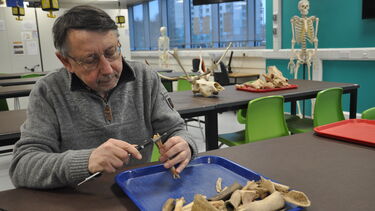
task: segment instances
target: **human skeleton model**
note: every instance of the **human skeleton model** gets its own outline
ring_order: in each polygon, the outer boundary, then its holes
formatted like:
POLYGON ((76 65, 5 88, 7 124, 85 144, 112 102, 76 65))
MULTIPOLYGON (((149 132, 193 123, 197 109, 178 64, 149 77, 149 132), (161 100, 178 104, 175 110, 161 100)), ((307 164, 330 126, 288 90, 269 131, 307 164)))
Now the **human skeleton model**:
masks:
MULTIPOLYGON (((292 32, 291 50, 292 54, 288 65, 288 69, 290 69, 291 73, 294 73, 294 78, 297 79, 298 77, 298 71, 301 64, 307 66, 308 74, 308 80, 311 80, 311 66, 313 61, 315 68, 316 54, 318 46, 318 41, 317 37, 319 18, 313 16, 307 17, 310 5, 308 0, 300 0, 298 4, 298 8, 302 16, 301 17, 295 16, 291 18, 292 32), (314 49, 307 49, 307 44, 309 43, 313 45, 314 49), (301 48, 300 50, 296 50, 295 47, 296 44, 300 44, 301 48), (314 28, 314 22, 315 24, 315 31, 314 28), (293 61, 296 60, 296 62, 293 61)), ((301 113, 299 104, 297 104, 299 113, 301 113)))
POLYGON ((167 28, 165 27, 161 27, 160 30, 161 35, 158 40, 159 59, 159 66, 164 68, 168 67, 169 59, 169 53, 168 55, 169 47, 169 43, 170 43, 169 39, 166 34, 167 32, 167 28))

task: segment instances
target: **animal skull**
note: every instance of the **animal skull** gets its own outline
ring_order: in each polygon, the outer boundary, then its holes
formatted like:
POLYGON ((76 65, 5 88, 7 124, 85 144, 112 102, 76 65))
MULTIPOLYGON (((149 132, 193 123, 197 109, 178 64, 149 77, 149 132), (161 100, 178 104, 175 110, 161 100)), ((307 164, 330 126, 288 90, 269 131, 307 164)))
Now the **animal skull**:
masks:
POLYGON ((225 89, 219 83, 212 81, 208 81, 204 79, 198 79, 200 80, 196 80, 192 87, 192 91, 194 94, 199 93, 203 95, 204 97, 208 97, 214 95, 218 95, 219 92, 225 89))
MULTIPOLYGON (((203 96, 205 97, 209 97, 213 95, 219 95, 217 94, 225 88, 218 83, 213 81, 209 81, 208 79, 213 70, 213 68, 209 68, 206 72, 197 76, 190 76, 186 71, 181 63, 180 59, 179 58, 177 49, 175 49, 171 54, 177 62, 185 74, 185 76, 184 77, 180 77, 172 78, 164 76, 161 74, 159 74, 161 78, 167 79, 168 80, 185 79, 189 81, 192 85, 192 91, 194 94, 199 93, 203 96)), ((231 47, 231 42, 230 44, 221 58, 220 62, 229 49, 230 45, 231 47)), ((201 62, 200 63, 200 67, 203 59, 200 55, 201 62)))

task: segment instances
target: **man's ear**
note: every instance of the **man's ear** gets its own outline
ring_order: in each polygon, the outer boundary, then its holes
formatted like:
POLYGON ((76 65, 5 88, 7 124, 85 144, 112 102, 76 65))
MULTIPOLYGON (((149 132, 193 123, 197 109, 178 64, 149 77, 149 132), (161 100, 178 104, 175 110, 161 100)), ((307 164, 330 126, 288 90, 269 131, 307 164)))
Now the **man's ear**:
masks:
POLYGON ((70 72, 73 73, 72 68, 72 66, 69 60, 62 55, 61 53, 57 52, 55 54, 58 58, 63 64, 66 69, 70 72))

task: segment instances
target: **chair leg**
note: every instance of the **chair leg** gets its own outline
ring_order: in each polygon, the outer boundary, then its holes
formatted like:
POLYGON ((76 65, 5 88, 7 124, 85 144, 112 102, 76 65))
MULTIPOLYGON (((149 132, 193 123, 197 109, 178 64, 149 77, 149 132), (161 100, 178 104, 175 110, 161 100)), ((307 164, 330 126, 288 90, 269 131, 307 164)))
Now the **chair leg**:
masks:
POLYGON ((200 117, 197 117, 200 130, 200 131, 202 135, 202 139, 205 140, 205 136, 203 130, 203 126, 202 128, 200 117))
POLYGON ((14 99, 14 108, 15 110, 19 110, 20 109, 20 105, 19 98, 17 97, 15 98, 14 99))

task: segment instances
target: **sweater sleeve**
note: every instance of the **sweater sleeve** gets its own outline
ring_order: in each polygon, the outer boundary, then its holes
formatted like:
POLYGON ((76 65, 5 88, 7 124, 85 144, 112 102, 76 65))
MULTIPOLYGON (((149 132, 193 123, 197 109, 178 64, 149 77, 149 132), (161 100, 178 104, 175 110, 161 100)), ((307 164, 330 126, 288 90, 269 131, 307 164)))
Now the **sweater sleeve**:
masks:
POLYGON ((47 87, 43 85, 43 81, 39 81, 35 86, 30 95, 27 113, 27 119, 21 127, 21 137, 14 147, 13 157, 9 171, 10 176, 13 183, 16 187, 41 188, 39 189, 54 188, 76 184, 89 175, 88 167, 88 159, 93 149, 75 150, 70 150, 62 152, 60 148, 60 133, 59 125, 56 113, 48 97, 49 93, 47 87))
POLYGON ((162 134, 166 131, 169 135, 170 133, 169 137, 176 136, 180 136, 187 141, 192 151, 192 159, 197 154, 198 150, 195 142, 189 133, 185 128, 184 121, 181 117, 179 113, 174 109, 173 103, 167 91, 161 82, 160 78, 155 72, 153 81, 154 87, 153 97, 152 101, 153 101, 152 124, 155 132, 162 134))

